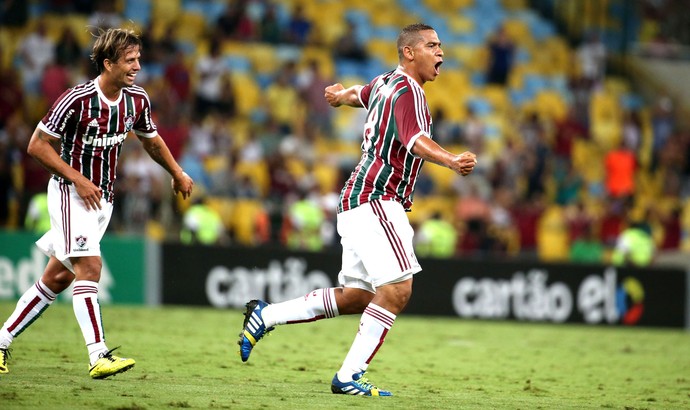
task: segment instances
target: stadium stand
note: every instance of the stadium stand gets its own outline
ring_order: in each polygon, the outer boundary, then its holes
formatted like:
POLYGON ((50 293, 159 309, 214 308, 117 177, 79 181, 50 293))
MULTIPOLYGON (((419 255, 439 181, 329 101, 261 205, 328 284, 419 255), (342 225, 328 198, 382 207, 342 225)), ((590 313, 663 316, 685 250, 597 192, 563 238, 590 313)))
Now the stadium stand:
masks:
MULTIPOLYGON (((603 163, 606 154, 623 142, 631 144, 637 159, 635 194, 626 199, 620 211, 630 215, 653 215, 659 222, 674 217, 684 231, 679 241, 666 241, 661 227, 657 243, 676 249, 690 249, 688 191, 689 159, 673 157, 673 168, 664 163, 673 143, 679 152, 688 152, 689 139, 671 120, 655 111, 649 97, 638 94, 625 74, 608 72, 597 82, 585 81, 577 49, 588 32, 597 28, 611 57, 625 52, 626 37, 634 33, 649 37, 650 23, 620 0, 565 2, 550 0, 347 0, 266 0, 262 1, 182 0, 109 0, 125 22, 141 32, 148 28, 154 45, 169 39, 184 53, 193 88, 199 83, 194 63, 208 52, 212 40, 222 40, 222 53, 237 106, 234 116, 220 114, 223 130, 202 131, 205 118, 194 118, 194 110, 179 113, 181 123, 200 123, 199 127, 186 127, 185 146, 208 173, 228 172, 228 185, 245 175, 261 195, 251 200, 236 198, 231 190, 208 200, 218 211, 235 242, 250 246, 260 243, 253 231, 264 212, 273 224, 265 229, 280 230, 278 222, 293 196, 287 194, 315 180, 323 197, 338 194, 341 173, 357 161, 362 115, 346 108, 333 113, 332 134, 306 138, 314 126, 308 114, 297 116, 289 128, 276 135, 269 127, 268 93, 289 64, 288 84, 300 96, 300 83, 311 60, 318 60, 326 75, 346 85, 365 82, 398 63, 394 42, 401 25, 420 20, 434 26, 443 42, 445 60, 441 76, 425 88, 431 109, 444 111, 443 123, 459 129, 459 141, 452 141, 449 149, 463 149, 472 144, 467 139, 470 113, 483 124, 483 137, 477 155, 487 166, 471 177, 483 186, 487 201, 495 205, 485 233, 503 245, 489 249, 463 249, 464 253, 536 254, 547 260, 566 260, 571 237, 564 219, 572 206, 584 206, 595 231, 600 232, 603 211, 612 200, 603 189, 605 174, 603 163), (503 28, 516 48, 505 85, 489 84, 485 72, 491 56, 487 46, 499 28, 503 28), (265 42, 262 35, 268 7, 275 8, 277 25, 285 34, 294 11, 300 6, 309 23, 306 44, 265 42), (557 204, 555 197, 559 183, 554 176, 560 161, 568 161, 584 181, 574 204, 557 204), (331 51, 349 23, 354 23, 356 39, 364 45, 368 57, 363 61, 336 58, 331 51), (544 195, 547 204, 531 207, 539 211, 538 226, 526 227, 537 232, 535 244, 515 239, 530 234, 515 219, 521 217, 517 206, 533 200, 544 195), (567 121, 576 121, 585 131, 568 145, 565 158, 552 152, 567 121), (252 162, 237 157, 246 150, 250 133, 261 135, 252 162), (288 155, 287 176, 270 168, 273 156, 288 155), (221 19, 236 18, 235 32, 220 34, 221 19), (672 130, 662 142, 654 131, 669 123, 672 130), (285 190, 277 203, 273 192, 278 185, 285 190), (659 175, 675 175, 675 185, 663 179, 659 175), (496 201, 498 191, 508 193, 507 200, 496 201), (228 157, 225 161, 214 161, 211 154, 228 157), (640 123, 625 120, 634 112, 640 123)), ((22 74, 22 40, 34 31, 38 21, 47 21, 53 42, 66 25, 77 34, 86 61, 90 44, 88 23, 96 10, 66 13, 51 9, 50 2, 34 1, 28 5, 29 21, 20 27, 0 26, 0 65, 4 82, 22 74)), ((452 220, 453 204, 461 199, 466 181, 444 169, 428 164, 423 172, 428 174, 434 191, 418 198, 411 218, 416 224, 436 211, 452 220)), ((0 126, 4 134, 13 117, 33 127, 50 103, 31 90, 25 90, 14 111, 0 100, 0 126)), ((168 94, 162 73, 173 57, 164 55, 160 61, 146 65, 142 78, 155 107, 180 103, 168 94)), ((7 203, 0 222, 11 228, 22 228, 22 177, 15 177, 7 188, 7 203)), ((70 61, 73 83, 94 75, 84 63, 70 61)), ((21 144, 0 137, 5 151, 22 150, 21 144)), ((21 163, 15 162, 12 175, 22 175, 21 163)), ((263 241, 280 235, 262 233, 263 241)), ((179 213, 183 204, 170 201, 179 213)), ((117 219, 128 217, 119 210, 117 219)), ((180 237, 171 231, 167 238, 180 237)), ((172 230, 180 224, 171 220, 172 230)), ((114 222, 114 231, 123 228, 114 222)))

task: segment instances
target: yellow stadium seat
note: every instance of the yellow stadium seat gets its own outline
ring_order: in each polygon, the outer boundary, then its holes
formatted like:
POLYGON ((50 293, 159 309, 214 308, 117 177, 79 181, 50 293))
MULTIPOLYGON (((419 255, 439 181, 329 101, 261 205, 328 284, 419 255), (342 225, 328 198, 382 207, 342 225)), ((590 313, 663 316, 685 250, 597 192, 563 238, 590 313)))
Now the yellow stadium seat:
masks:
POLYGON ((385 63, 389 65, 395 66, 398 62, 398 56, 396 46, 386 39, 372 39, 366 44, 366 48, 369 54, 370 55, 375 56, 379 58, 385 63))
POLYGON ((505 87, 497 85, 487 85, 480 90, 481 95, 488 100, 491 104, 495 112, 499 114, 505 114, 512 108, 512 104, 507 91, 505 87))
POLYGON ((248 116, 253 110, 259 106, 261 99, 261 91, 253 76, 243 73, 232 72, 232 77, 237 105, 238 113, 242 116, 248 116))
POLYGON ((317 181, 321 195, 331 192, 336 191, 341 187, 336 186, 339 176, 339 171, 335 164, 327 164, 319 162, 314 165, 314 167, 312 171, 317 181))
POLYGON ((234 239, 240 244, 246 246, 255 246, 260 244, 257 229, 257 221, 261 214, 265 212, 263 205, 259 200, 249 199, 238 199, 233 202, 229 229, 233 234, 234 239))
POLYGON ((277 72, 282 66, 283 62, 278 56, 275 48, 267 44, 253 43, 251 45, 244 48, 245 53, 251 62, 252 66, 256 73, 265 74, 272 74, 277 72))
POLYGON ((565 119, 568 113, 568 104, 558 92, 551 90, 544 90, 539 92, 535 98, 536 109, 543 116, 557 122, 565 119))
POLYGON ((270 179, 267 163, 263 162, 253 162, 239 161, 235 167, 235 172, 238 177, 245 176, 251 179, 255 186, 258 187, 262 195, 266 195, 269 189, 270 179))
POLYGON ((538 222, 537 231, 537 249, 540 260, 545 261, 566 261, 569 257, 569 235, 568 228, 563 210, 559 205, 551 205, 545 211, 538 222))
POLYGON ((448 16, 448 25, 450 29, 455 33, 468 33, 472 32, 475 28, 475 22, 473 19, 466 17, 460 13, 448 16))
POLYGON ((572 165, 587 183, 602 182, 604 178, 603 154, 601 149, 593 142, 581 139, 576 139, 573 144, 572 148, 571 157, 572 165))
POLYGON ((207 30, 207 26, 206 17, 200 13, 183 12, 178 15, 175 24, 174 34, 177 40, 181 40, 195 42, 203 37, 207 30))
POLYGON ((217 212, 223 222, 226 229, 230 229, 232 225, 232 220, 233 216, 234 206, 233 200, 227 197, 217 196, 209 196, 204 199, 204 202, 211 208, 217 212))
POLYGON ((181 0, 152 0, 151 17, 151 21, 168 22, 173 22, 178 16, 181 12, 182 9, 181 4, 181 0))

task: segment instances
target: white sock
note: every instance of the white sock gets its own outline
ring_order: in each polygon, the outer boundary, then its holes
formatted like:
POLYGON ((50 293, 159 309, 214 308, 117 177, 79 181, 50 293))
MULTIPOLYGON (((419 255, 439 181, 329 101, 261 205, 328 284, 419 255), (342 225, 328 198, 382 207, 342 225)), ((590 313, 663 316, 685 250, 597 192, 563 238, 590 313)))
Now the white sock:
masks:
POLYGON ((370 303, 365 309, 360 320, 359 330, 338 374, 338 379, 342 382, 351 381, 353 375, 366 370, 369 364, 383 343, 388 332, 391 328, 397 316, 377 305, 370 303))
POLYGON ((271 304, 263 309, 262 316, 266 327, 277 325, 309 322, 327 318, 332 318, 339 315, 335 297, 335 288, 326 288, 324 289, 317 289, 302 297, 279 303, 271 304))
POLYGON ((52 303, 56 299, 56 294, 52 292, 40 279, 22 295, 18 301, 14 311, 4 324, 0 332, 0 347, 6 348, 10 346, 14 338, 18 336, 36 320, 52 303))
POLYGON ((100 353, 106 351, 105 342, 105 337, 102 324, 100 305, 98 299, 98 282, 81 280, 74 283, 73 294, 73 308, 75 316, 80 327, 88 350, 91 363, 92 364, 97 360, 100 353))

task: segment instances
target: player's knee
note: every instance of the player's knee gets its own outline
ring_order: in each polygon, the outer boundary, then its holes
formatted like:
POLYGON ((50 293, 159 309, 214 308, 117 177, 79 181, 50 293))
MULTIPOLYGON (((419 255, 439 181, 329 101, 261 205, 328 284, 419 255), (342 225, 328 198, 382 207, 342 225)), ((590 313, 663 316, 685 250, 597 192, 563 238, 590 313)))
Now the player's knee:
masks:
POLYGON ((102 266, 102 262, 100 258, 83 258, 76 262, 73 261, 73 266, 75 270, 76 280, 83 280, 97 282, 100 280, 102 266))
POLYGON ((74 274, 63 266, 62 268, 53 270, 46 270, 42 276, 41 280, 50 290, 56 294, 58 294, 68 288, 74 279, 74 274))
POLYGON ((374 297, 373 293, 361 289, 349 288, 345 288, 343 289, 338 289, 341 291, 336 293, 336 300, 340 314, 355 314, 362 313, 366 307, 374 297))

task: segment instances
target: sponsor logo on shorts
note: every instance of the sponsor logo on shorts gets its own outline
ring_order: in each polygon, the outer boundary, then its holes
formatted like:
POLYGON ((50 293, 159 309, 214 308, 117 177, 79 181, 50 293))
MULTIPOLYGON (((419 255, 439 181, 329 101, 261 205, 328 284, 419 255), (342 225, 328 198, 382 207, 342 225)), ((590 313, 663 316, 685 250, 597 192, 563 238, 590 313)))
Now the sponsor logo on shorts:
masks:
POLYGON ((84 251, 88 251, 89 249, 87 246, 87 237, 83 236, 84 235, 80 235, 76 237, 75 238, 75 243, 79 247, 72 250, 76 252, 84 251))

